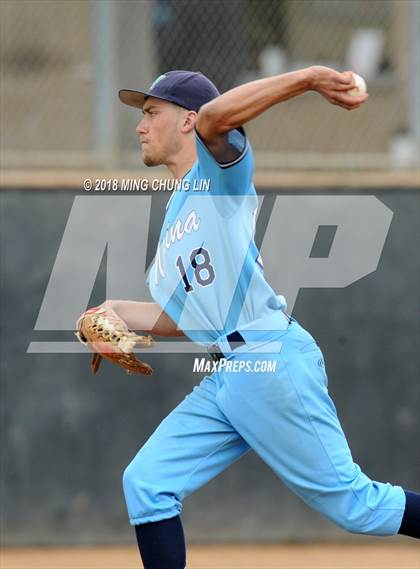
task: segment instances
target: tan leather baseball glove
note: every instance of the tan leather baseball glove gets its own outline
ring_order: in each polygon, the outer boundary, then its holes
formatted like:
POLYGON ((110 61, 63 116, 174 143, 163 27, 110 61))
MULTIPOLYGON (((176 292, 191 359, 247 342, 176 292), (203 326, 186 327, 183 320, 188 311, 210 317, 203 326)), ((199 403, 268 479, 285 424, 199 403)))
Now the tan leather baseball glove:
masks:
POLYGON ((139 373, 149 375, 153 374, 153 368, 148 364, 138 359, 133 352, 134 346, 149 347, 153 346, 153 338, 149 336, 140 336, 129 330, 124 321, 108 313, 105 307, 99 306, 88 310, 81 315, 77 322, 77 330, 75 334, 81 343, 88 346, 95 352, 92 359, 91 368, 93 373, 97 373, 102 359, 105 358, 125 369, 128 374, 139 373))

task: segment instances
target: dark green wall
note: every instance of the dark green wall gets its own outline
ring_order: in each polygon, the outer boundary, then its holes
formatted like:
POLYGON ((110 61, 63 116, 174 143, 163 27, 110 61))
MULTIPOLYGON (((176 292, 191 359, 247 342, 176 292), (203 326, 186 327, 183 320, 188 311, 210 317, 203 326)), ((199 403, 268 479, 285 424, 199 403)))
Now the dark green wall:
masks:
MULTIPOLYGON (((161 419, 188 393, 199 379, 191 374, 193 355, 152 355, 148 359, 157 371, 151 378, 131 377, 106 364, 98 376, 91 376, 86 354, 29 354, 25 351, 32 340, 71 340, 71 333, 33 330, 74 196, 81 192, 22 190, 1 191, 1 270, 2 315, 1 412, 2 538, 5 543, 107 542, 133 540, 128 524, 120 479, 124 468, 161 419)), ((419 490, 418 451, 420 394, 419 383, 419 194, 414 190, 356 191, 375 195, 395 213, 377 271, 344 289, 301 289, 294 310, 295 316, 316 338, 324 351, 332 395, 355 458, 369 476, 419 490)), ((350 537, 299 502, 252 452, 184 503, 184 519, 189 539, 210 541, 327 538, 350 537)), ((91 301, 99 302, 104 294, 104 270, 102 266, 91 301)), ((160 212, 152 210, 157 228, 160 212)))

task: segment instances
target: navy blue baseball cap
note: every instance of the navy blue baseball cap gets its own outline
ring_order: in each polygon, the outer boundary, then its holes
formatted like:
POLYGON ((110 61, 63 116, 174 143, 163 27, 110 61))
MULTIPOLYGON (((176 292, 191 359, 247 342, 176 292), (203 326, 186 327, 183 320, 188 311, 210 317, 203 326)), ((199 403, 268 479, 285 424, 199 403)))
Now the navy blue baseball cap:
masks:
POLYGON ((155 79, 148 91, 139 91, 124 89, 119 91, 119 97, 122 102, 128 105, 141 109, 148 97, 155 97, 175 104, 190 110, 198 112, 201 106, 218 96, 220 94, 215 85, 204 75, 200 72, 195 72, 180 70, 175 70, 164 73, 155 79))

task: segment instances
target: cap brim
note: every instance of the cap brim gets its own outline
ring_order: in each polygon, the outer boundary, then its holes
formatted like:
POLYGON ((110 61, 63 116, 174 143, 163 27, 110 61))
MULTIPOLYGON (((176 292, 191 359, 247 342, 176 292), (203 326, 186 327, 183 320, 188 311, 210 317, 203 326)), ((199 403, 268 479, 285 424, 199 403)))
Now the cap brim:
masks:
POLYGON ((125 104, 133 107, 142 109, 146 100, 150 97, 164 101, 186 108, 188 108, 165 97, 161 97, 157 95, 145 92, 124 89, 119 91, 118 95, 120 100, 125 104))
POLYGON ((124 89, 119 91, 118 95, 120 100, 125 104, 133 107, 142 109, 143 106, 149 94, 133 90, 124 89))

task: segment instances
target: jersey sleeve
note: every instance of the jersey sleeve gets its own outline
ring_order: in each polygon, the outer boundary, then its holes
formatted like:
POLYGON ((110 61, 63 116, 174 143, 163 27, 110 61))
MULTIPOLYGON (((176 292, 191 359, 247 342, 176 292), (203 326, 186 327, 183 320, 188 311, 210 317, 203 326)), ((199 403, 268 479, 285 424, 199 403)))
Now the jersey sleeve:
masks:
POLYGON ((197 154, 199 165, 200 177, 210 181, 210 194, 215 195, 243 196, 253 192, 253 187, 252 182, 254 167, 254 163, 252 149, 250 144, 242 127, 238 129, 232 130, 227 134, 230 147, 235 158, 228 162, 218 162, 209 150, 196 129, 196 142, 197 154))

